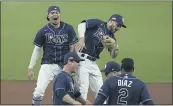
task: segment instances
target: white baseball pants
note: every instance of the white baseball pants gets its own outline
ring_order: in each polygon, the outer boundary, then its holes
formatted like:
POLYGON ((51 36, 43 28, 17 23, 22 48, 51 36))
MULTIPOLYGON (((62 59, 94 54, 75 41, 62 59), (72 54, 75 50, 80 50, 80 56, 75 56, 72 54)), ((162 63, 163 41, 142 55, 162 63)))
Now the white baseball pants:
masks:
POLYGON ((95 98, 96 98, 97 94, 99 91, 99 90, 103 84, 103 82, 102 75, 98 66, 96 63, 96 61, 92 61, 88 59, 87 58, 88 55, 86 53, 84 57, 80 56, 84 53, 80 53, 78 52, 79 57, 83 59, 84 59, 86 60, 81 62, 80 61, 79 66, 76 72, 76 81, 77 85, 79 88, 80 92, 85 100, 87 99, 88 89, 90 85, 90 87, 93 93, 95 98))
POLYGON ((49 84, 60 71, 62 71, 62 68, 58 67, 60 66, 56 64, 45 64, 41 65, 41 66, 38 76, 36 87, 33 93, 32 104, 35 105, 40 105, 42 101, 42 97, 44 96, 45 91, 49 84))

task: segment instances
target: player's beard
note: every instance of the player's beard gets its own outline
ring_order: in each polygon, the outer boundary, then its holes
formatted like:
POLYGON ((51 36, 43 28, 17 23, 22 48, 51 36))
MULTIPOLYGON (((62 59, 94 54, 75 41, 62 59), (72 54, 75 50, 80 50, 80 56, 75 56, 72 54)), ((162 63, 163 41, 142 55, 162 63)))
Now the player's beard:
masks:
POLYGON ((109 28, 110 31, 114 33, 117 31, 118 31, 112 24, 109 28))

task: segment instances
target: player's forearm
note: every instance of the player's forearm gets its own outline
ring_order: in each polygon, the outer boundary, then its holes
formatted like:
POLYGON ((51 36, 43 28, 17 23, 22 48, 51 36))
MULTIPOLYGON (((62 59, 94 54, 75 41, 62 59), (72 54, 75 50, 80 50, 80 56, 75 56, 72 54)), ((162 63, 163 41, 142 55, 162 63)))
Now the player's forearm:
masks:
POLYGON ((71 104, 75 104, 77 102, 67 94, 63 97, 63 101, 68 103, 71 104))
POLYGON ((27 68, 32 68, 33 70, 33 66, 34 67, 39 56, 39 54, 41 50, 41 48, 37 46, 35 46, 35 47, 32 54, 30 61, 29 67, 27 68))
POLYGON ((106 99, 106 97, 100 94, 98 94, 98 95, 94 102, 94 105, 103 105, 103 104, 106 99))
POLYGON ((75 52, 75 49, 76 43, 72 45, 70 45, 70 52, 75 52))
POLYGON ((79 97, 75 99, 83 105, 85 105, 87 103, 82 96, 79 97))

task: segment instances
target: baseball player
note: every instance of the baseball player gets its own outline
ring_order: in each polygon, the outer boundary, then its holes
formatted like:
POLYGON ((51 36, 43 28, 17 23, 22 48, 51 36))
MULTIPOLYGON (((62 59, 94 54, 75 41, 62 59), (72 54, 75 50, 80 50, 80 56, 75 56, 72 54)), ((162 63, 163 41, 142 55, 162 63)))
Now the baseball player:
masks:
POLYGON ((120 75, 121 73, 120 69, 121 69, 120 65, 116 62, 112 61, 110 61, 106 63, 104 71, 105 72, 105 76, 108 78, 111 78, 109 77, 120 75))
POLYGON ((79 104, 86 104, 86 101, 82 98, 80 93, 74 86, 74 82, 70 74, 75 72, 79 62, 82 61, 84 61, 84 59, 80 59, 80 57, 74 52, 71 52, 67 53, 64 57, 64 66, 63 71, 62 71, 56 76, 53 86, 53 104, 56 105, 65 105, 72 104, 70 105, 79 104))
POLYGON ((87 97, 87 96, 89 85, 95 98, 99 90, 103 83, 102 76, 98 66, 96 63, 96 60, 100 58, 99 56, 102 51, 103 51, 104 47, 106 47, 113 59, 114 58, 117 56, 118 50, 118 45, 116 40, 114 36, 115 31, 116 32, 122 27, 126 28, 126 26, 124 24, 124 19, 121 15, 115 14, 113 15, 112 15, 108 21, 109 22, 105 22, 98 19, 93 19, 83 20, 78 26, 78 31, 80 39, 79 43, 76 46, 76 51, 78 51, 78 55, 81 56, 79 57, 85 59, 85 61, 81 62, 77 72, 76 73, 76 81, 78 84, 80 91, 86 101, 87 97))
MULTIPOLYGON (((121 69, 120 65, 116 62, 112 61, 110 61, 106 63, 104 71, 105 73, 105 75, 107 79, 113 76, 117 76, 121 74, 120 68, 121 69)), ((106 102, 105 100, 104 104, 108 104, 109 97, 107 97, 106 102)))
POLYGON ((38 31, 34 40, 35 47, 33 51, 28 69, 28 76, 30 80, 33 80, 34 76, 33 70, 34 66, 35 65, 42 47, 43 47, 43 55, 41 63, 41 67, 39 72, 36 87, 34 92, 33 93, 32 104, 39 105, 40 105, 42 101, 42 97, 44 96, 45 91, 48 86, 49 82, 53 80, 54 76, 58 74, 62 69, 63 65, 63 60, 64 54, 65 54, 70 51, 73 51, 75 43, 79 41, 78 40, 75 32, 72 26, 60 20, 60 8, 57 6, 50 6, 48 9, 48 14, 47 16, 48 24, 43 27, 38 31))
POLYGON ((94 102, 95 105, 99 105, 103 104, 105 100, 109 97, 108 101, 108 105, 137 105, 141 104, 146 105, 153 105, 153 102, 151 97, 148 92, 146 85, 140 80, 134 76, 132 74, 134 70, 134 63, 132 59, 130 58, 125 58, 121 61, 122 63, 121 68, 121 72, 122 74, 118 76, 115 76, 111 77, 105 81, 103 85, 99 91, 98 95, 94 102))

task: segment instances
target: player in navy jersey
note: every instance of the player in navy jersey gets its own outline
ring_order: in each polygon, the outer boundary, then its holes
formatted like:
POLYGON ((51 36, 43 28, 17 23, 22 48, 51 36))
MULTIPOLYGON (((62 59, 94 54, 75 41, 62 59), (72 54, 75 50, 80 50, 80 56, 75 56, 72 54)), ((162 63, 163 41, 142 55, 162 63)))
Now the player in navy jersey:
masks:
MULTIPOLYGON (((96 60, 100 58, 100 53, 103 51, 104 47, 103 39, 102 38, 107 35, 111 38, 115 40, 117 40, 116 39, 114 35, 121 27, 127 28, 126 27, 124 24, 124 19, 121 15, 115 14, 111 16, 107 22, 105 22, 99 19, 93 19, 83 20, 78 26, 78 31, 80 39, 80 40, 76 47, 76 51, 78 51, 78 55, 81 56, 79 57, 85 59, 85 61, 81 62, 77 72, 76 73, 76 80, 81 93, 86 100, 89 86, 91 87, 91 89, 95 98, 99 90, 103 83, 102 76, 99 68, 96 62, 96 60)), ((111 49, 112 50, 108 49, 113 59, 114 58, 117 56, 118 50, 118 45, 116 45, 115 48, 111 49)))
POLYGON ((109 77, 120 75, 121 73, 120 69, 121 69, 119 64, 118 63, 113 61, 110 61, 106 63, 105 66, 104 72, 106 77, 107 78, 111 78, 109 77))
POLYGON ((103 104, 105 100, 109 97, 108 101, 108 105, 137 105, 141 104, 146 105, 153 105, 153 102, 151 97, 149 93, 145 84, 139 79, 132 75, 132 74, 134 70, 134 63, 132 59, 130 58, 125 58, 120 62, 122 62, 121 69, 121 75, 117 76, 116 76, 111 77, 105 81, 103 85, 99 91, 98 95, 94 102, 95 105, 99 105, 103 104))
MULTIPOLYGON (((113 76, 116 76, 121 74, 121 70, 120 72, 121 68, 120 66, 117 62, 111 61, 110 61, 106 63, 104 71, 105 75, 107 79, 113 76)), ((109 98, 108 96, 105 103, 104 101, 104 104, 107 104, 109 99, 109 98)))
POLYGON ((35 105, 39 105, 42 103, 42 99, 44 95, 45 91, 48 86, 49 82, 53 80, 54 76, 58 74, 61 70, 62 71, 63 66, 63 62, 64 56, 67 52, 72 51, 74 51, 74 46, 77 41, 78 43, 78 40, 75 32, 72 26, 62 21, 61 22, 60 13, 60 8, 57 6, 50 6, 48 9, 48 14, 47 16, 48 24, 41 28, 37 33, 35 37, 34 42, 35 47, 33 51, 28 69, 28 76, 31 81, 34 77, 33 69, 37 59, 38 59, 41 48, 43 48, 43 54, 41 62, 41 67, 39 72, 37 81, 37 85, 33 93, 32 104, 35 105))
POLYGON ((56 76, 53 86, 53 104, 56 105, 63 105, 72 104, 70 105, 75 104, 86 104, 86 101, 82 98, 80 93, 76 87, 74 86, 74 82, 72 77, 71 76, 72 73, 75 73, 76 69, 77 66, 78 68, 78 64, 80 61, 84 61, 84 59, 80 59, 78 55, 74 52, 71 52, 67 53, 64 57, 64 66, 63 71, 62 71, 56 76))

